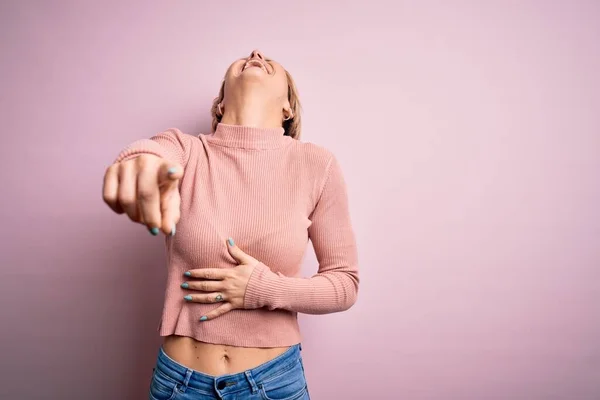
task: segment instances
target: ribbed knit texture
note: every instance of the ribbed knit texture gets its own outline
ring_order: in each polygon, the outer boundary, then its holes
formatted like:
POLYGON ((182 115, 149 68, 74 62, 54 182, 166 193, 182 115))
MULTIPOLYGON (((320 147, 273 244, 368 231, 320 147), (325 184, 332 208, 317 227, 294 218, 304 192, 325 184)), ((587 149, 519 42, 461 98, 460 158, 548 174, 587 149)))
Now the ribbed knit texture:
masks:
POLYGON ((191 136, 174 129, 131 144, 117 157, 119 161, 145 154, 154 154, 180 164, 185 170, 180 184, 181 202, 181 217, 175 237, 167 237, 168 276, 160 334, 189 336, 203 342, 246 347, 274 347, 289 346, 301 342, 296 313, 323 314, 346 310, 356 301, 358 286, 357 251, 349 214, 345 182, 338 163, 330 152, 321 147, 284 136, 282 128, 266 129, 219 124, 214 134, 191 136), (234 310, 213 320, 200 322, 200 318, 218 305, 186 302, 183 298, 189 292, 179 286, 185 281, 184 272, 191 269, 208 267, 225 268, 235 267, 237 263, 228 253, 226 241, 230 236, 243 251, 260 261, 250 278, 245 297, 245 309, 234 310), (308 279, 298 275, 309 238, 313 244, 319 264, 318 272, 308 279))

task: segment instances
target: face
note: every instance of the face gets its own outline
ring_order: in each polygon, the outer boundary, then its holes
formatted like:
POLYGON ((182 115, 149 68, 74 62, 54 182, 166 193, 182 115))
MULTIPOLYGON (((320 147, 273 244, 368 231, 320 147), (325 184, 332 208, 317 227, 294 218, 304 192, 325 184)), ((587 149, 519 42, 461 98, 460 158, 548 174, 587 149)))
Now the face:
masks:
POLYGON ((242 85, 246 86, 251 85, 262 90, 270 99, 281 103, 285 109, 288 93, 288 84, 285 69, 278 63, 265 57, 260 51, 254 50, 248 57, 237 60, 233 62, 227 71, 225 78, 225 99, 228 93, 234 93, 235 89, 242 85))

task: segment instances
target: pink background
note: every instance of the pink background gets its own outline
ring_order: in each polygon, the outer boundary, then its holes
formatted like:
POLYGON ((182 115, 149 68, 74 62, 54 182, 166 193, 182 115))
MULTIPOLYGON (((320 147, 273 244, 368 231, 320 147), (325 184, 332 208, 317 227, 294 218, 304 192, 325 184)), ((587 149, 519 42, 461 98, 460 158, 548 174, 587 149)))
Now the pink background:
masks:
MULTIPOLYGON (((296 78, 304 105, 304 139, 326 146, 336 153, 346 174, 360 253, 362 283, 358 304, 347 313, 316 317, 301 316, 308 381, 313 399, 483 400, 600 399, 600 2, 591 1, 474 1, 436 2, 257 1, 97 2, 17 0, 0 4, 2 164, 0 319, 0 399, 145 399, 159 340, 155 331, 160 311, 165 270, 162 240, 110 212, 101 199, 102 172, 125 144, 173 126, 190 133, 209 131, 208 107, 230 62, 257 47, 286 66, 296 78)), ((317 266, 310 250, 305 265, 307 275, 317 266)))

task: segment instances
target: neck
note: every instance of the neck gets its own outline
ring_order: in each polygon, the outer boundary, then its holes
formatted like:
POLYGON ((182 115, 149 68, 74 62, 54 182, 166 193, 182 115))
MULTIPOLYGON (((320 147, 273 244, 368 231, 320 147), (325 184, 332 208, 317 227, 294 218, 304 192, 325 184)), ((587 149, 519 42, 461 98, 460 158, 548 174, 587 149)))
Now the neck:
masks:
POLYGON ((226 100, 224 106, 224 113, 221 122, 230 125, 237 125, 250 127, 267 128, 277 128, 282 126, 282 110, 255 90, 240 90, 240 93, 230 94, 226 95, 226 100))
POLYGON ((288 136, 284 136, 284 127, 269 128, 245 126, 239 125, 230 125, 222 122, 217 125, 215 132, 211 135, 207 137, 208 141, 221 146, 236 148, 252 149, 256 150, 273 149, 279 148, 287 145, 293 140, 288 136))

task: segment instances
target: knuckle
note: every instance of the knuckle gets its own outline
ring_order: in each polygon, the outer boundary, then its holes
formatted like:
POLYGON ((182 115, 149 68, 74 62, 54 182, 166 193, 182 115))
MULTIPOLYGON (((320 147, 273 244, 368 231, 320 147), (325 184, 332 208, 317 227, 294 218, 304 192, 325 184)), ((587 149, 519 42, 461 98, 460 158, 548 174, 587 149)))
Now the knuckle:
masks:
POLYGON ((139 189, 138 190, 138 199, 143 201, 147 201, 153 198, 153 191, 149 188, 141 188, 139 189))
POLYGON ((154 167, 158 165, 157 160, 160 158, 156 156, 151 154, 144 154, 136 158, 137 162, 137 166, 141 169, 152 167, 154 167))
POLYGON ((210 271, 205 271, 204 274, 205 275, 205 279, 215 279, 215 275, 214 272, 210 271))
POLYGON ((111 206, 114 206, 117 200, 115 195, 105 194, 103 194, 103 199, 105 203, 111 206))
POLYGON ((143 154, 134 159, 139 167, 143 167, 147 166, 150 161, 149 155, 143 154))
POLYGON ((120 166, 120 164, 113 164, 108 167, 107 168, 105 172, 105 177, 112 175, 119 170, 120 166))
POLYGON ((123 161, 118 164, 118 171, 119 175, 123 175, 127 171, 129 171, 134 168, 136 161, 136 159, 132 159, 134 160, 129 160, 123 161))
POLYGON ((122 193, 123 194, 119 194, 118 199, 119 203, 124 206, 127 207, 128 207, 134 204, 134 197, 128 194, 122 193))

